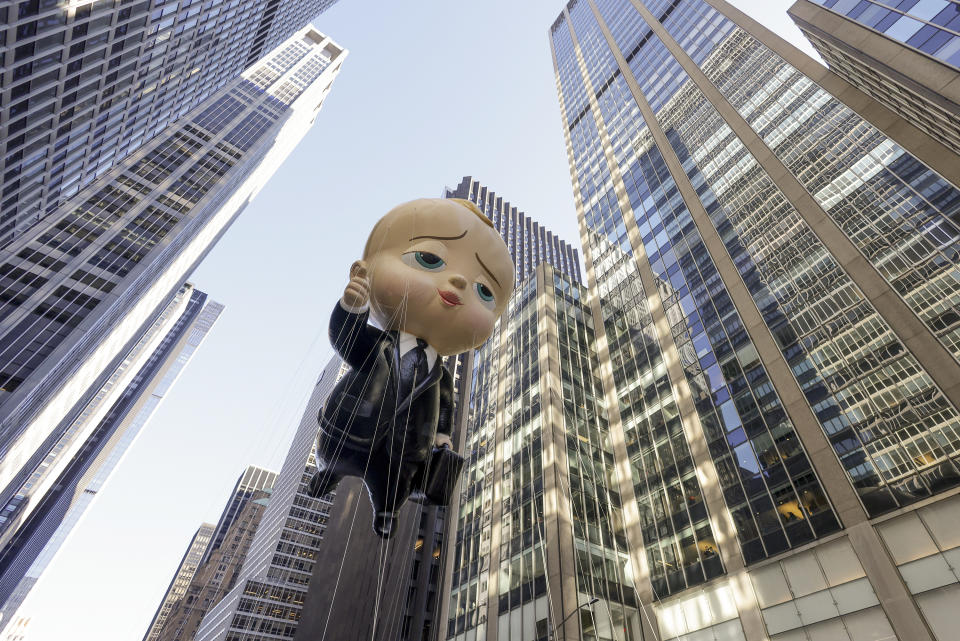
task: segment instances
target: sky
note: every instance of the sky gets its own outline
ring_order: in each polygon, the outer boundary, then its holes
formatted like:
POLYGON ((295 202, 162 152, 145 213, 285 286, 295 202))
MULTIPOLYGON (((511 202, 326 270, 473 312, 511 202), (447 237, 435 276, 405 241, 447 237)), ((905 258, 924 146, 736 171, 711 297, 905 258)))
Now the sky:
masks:
MULTIPOLYGON (((579 249, 580 242, 547 33, 563 6, 561 0, 407 1, 341 0, 313 23, 350 52, 311 131, 195 272, 190 281, 226 307, 220 319, 19 611, 31 617, 29 641, 134 641, 142 639, 193 534, 203 521, 215 523, 239 475, 250 463, 278 471, 315 380, 332 353, 326 339, 326 322, 348 279, 349 265, 358 258, 372 224, 396 204, 419 197, 437 197, 469 174, 579 249)), ((736 0, 735 5, 806 52, 814 52, 786 15, 790 3, 783 0, 736 0)))

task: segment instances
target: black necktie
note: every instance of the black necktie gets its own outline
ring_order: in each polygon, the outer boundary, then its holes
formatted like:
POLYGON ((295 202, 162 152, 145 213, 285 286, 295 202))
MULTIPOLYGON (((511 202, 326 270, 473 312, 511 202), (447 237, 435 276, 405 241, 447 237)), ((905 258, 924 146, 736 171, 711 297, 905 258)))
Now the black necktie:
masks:
POLYGON ((410 350, 402 356, 400 364, 400 395, 397 401, 401 401, 412 392, 416 385, 422 382, 428 376, 429 372, 427 361, 426 348, 428 343, 422 339, 417 338, 417 347, 410 350))

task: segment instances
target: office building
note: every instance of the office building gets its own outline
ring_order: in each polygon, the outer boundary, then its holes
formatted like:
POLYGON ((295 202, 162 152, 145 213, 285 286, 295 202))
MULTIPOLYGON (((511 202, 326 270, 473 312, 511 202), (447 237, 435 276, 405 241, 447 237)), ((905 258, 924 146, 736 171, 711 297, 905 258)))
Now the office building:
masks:
POLYGON ((597 337, 585 287, 544 262, 522 281, 494 335, 476 352, 463 451, 467 461, 461 482, 455 536, 448 544, 449 561, 444 594, 445 629, 439 639, 512 639, 537 640, 578 638, 581 625, 584 639, 640 638, 640 613, 629 575, 627 540, 614 467, 617 455, 603 398, 597 337))
POLYGON ((897 3, 867 2, 863 3, 840 0, 799 0, 789 10, 790 16, 834 72, 922 130, 954 153, 960 153, 960 5, 946 0, 912 0, 897 3))
MULTIPOLYGON (((169 596, 165 598, 143 641, 192 641, 206 612, 234 587, 258 526, 269 500, 269 489, 252 491, 238 513, 234 514, 227 529, 220 532, 220 546, 211 554, 206 554, 185 591, 168 608, 169 596), (166 607, 167 612, 163 621, 158 618, 166 607)), ((211 546, 214 540, 211 536, 211 546)))
POLYGON ((624 443, 625 457, 617 461, 634 588, 655 629, 642 638, 807 639, 946 639, 955 633, 948 623, 960 586, 947 568, 960 543, 945 524, 957 518, 960 382, 960 280, 957 255, 960 164, 946 154, 927 154, 934 141, 722 0, 574 0, 549 29, 562 114, 595 318, 605 333, 598 350, 613 440, 624 443))
POLYGON ((64 201, 146 143, 307 24, 336 0, 243 0, 239 2, 187 0, 70 0, 25 0, 0 7, 0 59, 3 63, 0 91, 0 173, 3 177, 0 204, 0 247, 55 210, 64 201))
POLYGON ((227 531, 250 500, 258 491, 271 490, 276 479, 276 473, 256 466, 251 465, 242 473, 235 486, 213 533, 210 544, 204 554, 203 562, 207 561, 216 550, 221 546, 227 531))
POLYGON ((318 412, 343 372, 344 364, 335 356, 324 369, 314 388, 276 481, 272 493, 233 587, 216 604, 212 604, 198 629, 195 641, 257 641, 267 638, 293 638, 298 625, 317 556, 322 542, 331 504, 329 495, 316 500, 307 493, 309 482, 316 470, 315 451, 318 412))
POLYGON ((3 617, 0 623, 10 620, 36 582, 55 557, 62 544, 109 478, 114 469, 167 394, 222 312, 223 305, 207 300, 207 295, 187 284, 137 341, 93 398, 52 445, 44 458, 33 468, 0 512, 0 613, 3 617))
MULTIPOLYGON (((308 130, 339 71, 346 52, 311 27, 305 27, 157 137, 78 194, 58 215, 37 225, 0 251, 0 501, 5 505, 101 386, 143 329, 176 294, 180 286, 308 130)), ((15 520, 16 510, 3 516, 15 520)))
MULTIPOLYGON (((569 527, 569 513, 561 516, 555 504, 544 522, 544 478, 554 487, 562 480, 569 490, 570 469, 555 459, 545 465, 543 452, 554 442, 553 424, 544 427, 541 408, 541 389, 560 380, 552 377, 554 365, 564 371, 563 381, 573 372, 591 368, 594 353, 591 318, 583 319, 580 262, 577 250, 471 179, 465 177, 454 195, 472 200, 487 213, 507 242, 518 271, 518 289, 491 337, 481 348, 460 357, 465 372, 454 442, 466 459, 457 498, 443 543, 444 587, 440 597, 435 637, 441 639, 495 633, 486 629, 498 621, 501 611, 523 638, 536 639, 535 633, 546 634, 544 613, 552 606, 546 596, 545 559, 563 560, 565 570, 576 555, 571 537, 556 538, 559 518, 569 527), (582 350, 584 361, 570 359, 569 351, 556 348, 558 322, 562 324, 566 346, 568 323, 572 324, 573 350, 582 350), (558 313, 557 298, 564 292, 572 307, 563 302, 558 313), (507 570, 501 585, 496 570, 498 563, 507 570), (503 501, 495 505, 494 495, 503 501)), ((580 375, 574 379, 579 404, 593 403, 592 376, 585 386, 580 375)), ((556 599, 576 600, 576 587, 554 584, 556 599)), ((574 418, 550 415, 560 429, 574 426, 574 418)), ((415 639, 420 630, 415 628, 408 638, 415 639)), ((568 381, 565 392, 574 393, 568 381)))
POLYGON ((579 253, 577 249, 561 239, 499 195, 470 176, 465 176, 455 189, 445 188, 444 198, 460 198, 474 203, 491 221, 506 243, 516 268, 517 284, 527 277, 542 262, 546 262, 580 282, 581 278, 579 253))
POLYGON ((146 637, 147 641, 156 641, 168 618, 175 605, 184 597, 201 563, 202 556, 211 539, 214 528, 213 524, 203 523, 194 535, 180 564, 165 594, 160 607, 154 617, 146 637))
POLYGON ((276 473, 250 464, 238 479, 219 519, 208 538, 209 542, 203 551, 194 576, 188 579, 189 585, 185 590, 174 581, 163 598, 145 636, 143 641, 160 641, 164 639, 192 639, 206 610, 217 602, 222 595, 232 587, 244 559, 276 478, 276 473), (176 617, 177 624, 167 624, 170 617, 176 617), (219 550, 226 540, 229 547, 225 550, 219 550))

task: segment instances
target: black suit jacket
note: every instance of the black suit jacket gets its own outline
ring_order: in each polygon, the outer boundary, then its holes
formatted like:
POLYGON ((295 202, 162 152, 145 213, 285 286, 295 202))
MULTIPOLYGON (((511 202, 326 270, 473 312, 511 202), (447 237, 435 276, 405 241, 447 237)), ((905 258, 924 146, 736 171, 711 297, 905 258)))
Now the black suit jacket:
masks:
POLYGON ((368 313, 348 313, 338 302, 331 316, 329 330, 331 344, 351 368, 337 384, 319 416, 321 430, 336 443, 343 442, 345 447, 365 452, 389 442, 395 455, 409 462, 424 462, 429 459, 437 432, 450 436, 452 429, 452 405, 453 387, 452 376, 442 365, 438 356, 426 379, 419 382, 405 398, 398 398, 400 389, 409 389, 409 385, 401 387, 399 379, 400 366, 399 337, 396 332, 380 330, 368 324, 368 313))

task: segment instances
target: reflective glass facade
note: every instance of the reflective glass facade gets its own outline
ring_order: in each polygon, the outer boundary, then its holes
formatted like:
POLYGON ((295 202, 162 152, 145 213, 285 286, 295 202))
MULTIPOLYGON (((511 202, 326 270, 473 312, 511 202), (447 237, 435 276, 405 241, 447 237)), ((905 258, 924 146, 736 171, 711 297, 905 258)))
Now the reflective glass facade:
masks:
POLYGON ((626 570, 629 561, 623 514, 600 376, 593 322, 583 286, 544 263, 521 283, 494 335, 476 352, 464 453, 468 457, 461 486, 446 639, 546 640, 569 634, 622 641, 640 639, 638 603, 626 570), (566 614, 572 614, 577 605, 588 605, 559 628, 566 614))
MULTIPOLYGON (((609 166, 602 147, 597 122, 589 104, 584 104, 570 129, 578 186, 584 203, 588 253, 593 264, 616 395, 644 538, 648 569, 655 591, 663 596, 701 582, 722 572, 715 541, 680 419, 675 390, 668 377, 661 348, 653 326, 609 166)), ((595 69, 587 81, 605 86, 610 97, 599 105, 611 123, 611 131, 623 134, 643 124, 638 111, 627 99, 627 91, 608 48, 584 48, 584 58, 593 62, 595 69)), ((559 52, 568 50, 575 66, 570 30, 561 22, 551 30, 559 69, 566 65, 559 52)), ((596 33, 575 6, 573 15, 579 29, 594 37, 596 33)), ((613 149, 613 159, 621 161, 632 149, 619 138, 613 149)))
POLYGON ((210 544, 204 552, 203 562, 208 561, 210 557, 222 544, 227 531, 254 494, 262 490, 271 490, 276 479, 276 473, 256 466, 248 466, 237 482, 212 535, 210 544))
MULTIPOLYGON (((676 352, 724 494, 725 507, 732 515, 744 559, 757 560, 838 529, 839 525, 801 447, 794 430, 645 123, 588 4, 571 5, 570 15, 597 105, 593 117, 610 139, 608 154, 616 164, 610 180, 622 182, 630 210, 616 212, 619 224, 636 230, 643 248, 636 258, 600 239, 601 229, 592 215, 586 214, 594 266, 607 333, 627 447, 640 450, 632 459, 634 474, 645 482, 635 486, 654 591, 665 596, 724 572, 689 448, 676 398, 661 350, 676 352), (660 337, 645 301, 655 296, 671 332, 660 337), (633 345, 619 337, 632 316, 638 322, 633 345), (638 272, 637 257, 648 274, 650 291, 645 291, 638 272), (622 374, 632 368, 639 385, 622 374), (605 73, 589 72, 606 66, 605 73), (636 419, 653 416, 645 424, 636 419)), ((667 53, 652 46, 649 29, 624 7, 601 2, 600 9, 614 15, 609 28, 621 51, 632 52, 628 63, 644 80, 656 109, 664 107, 679 86, 670 74, 667 53)))
MULTIPOLYGON (((6 504, 0 514, 0 534, 4 538, 0 552, 0 611, 3 615, 2 622, 10 622, 33 586, 59 551, 60 547, 108 479, 130 445, 140 432, 215 323, 223 309, 223 305, 207 301, 207 295, 187 285, 140 338, 98 393, 6 504)), ((183 579, 182 565, 170 589, 178 589, 183 579)), ((201 527, 204 547, 209 540, 210 532, 201 527)), ((199 560, 190 561, 195 568, 199 560)))
POLYGON ((4 62, 0 90, 0 172, 3 176, 0 203, 0 246, 56 209, 57 205, 101 175, 234 78, 332 4, 335 0, 295 2, 284 0, 101 0, 69 3, 52 0, 26 0, 0 5, 0 58, 4 62))
POLYGON ((810 0, 835 12, 920 51, 960 70, 960 4, 949 0, 810 0))
MULTIPOLYGON (((38 225, 0 251, 0 409, 0 500, 7 504, 71 429, 81 409, 97 394, 139 334, 174 297, 187 276, 310 127, 347 52, 308 26, 165 132, 72 199, 61 213, 38 225)), ((14 519, 19 508, 14 504, 5 516, 14 519)))
POLYGON ((899 7, 864 4, 868 7, 861 12, 859 4, 822 2, 817 3, 812 0, 798 0, 789 10, 789 15, 833 71, 896 113, 955 153, 960 154, 960 80, 960 67, 956 61, 951 64, 935 51, 941 43, 942 54, 958 50, 960 38, 955 27, 952 32, 931 24, 926 25, 907 41, 887 37, 872 21, 861 19, 878 10, 908 21, 919 16, 900 15, 896 10, 929 14, 931 9, 942 7, 933 20, 944 19, 938 13, 952 14, 954 23, 960 21, 960 10, 955 2, 901 2, 899 7), (916 40, 929 36, 921 45, 916 40))
MULTIPOLYGON (((644 250, 636 259, 653 283, 688 384, 747 563, 839 529, 839 523, 801 445, 779 390, 775 389, 727 288, 745 286, 869 513, 877 515, 960 482, 953 459, 959 449, 957 411, 854 280, 838 262, 732 125, 744 122, 838 228, 955 359, 960 357, 957 254, 959 191, 712 6, 700 0, 645 3, 643 12, 626 0, 570 3, 568 16, 584 60, 584 75, 572 82, 563 78, 571 48, 557 45, 558 29, 553 30, 556 60, 585 221, 595 237, 602 232, 583 173, 601 165, 578 154, 583 119, 569 109, 578 91, 592 91, 597 133, 586 136, 596 148, 609 135, 607 158, 616 161, 614 187, 620 180, 631 209, 621 214, 644 250), (715 263, 717 248, 708 251, 674 180, 689 181, 726 254, 739 273, 738 281, 722 280, 715 263), (628 87, 632 82, 683 171, 670 170, 628 87), (718 91, 724 104, 715 104, 692 78, 687 65, 718 91), (626 64, 618 65, 607 50, 613 45, 626 64)), ((615 263, 593 247, 589 249, 603 300, 604 278, 615 263)))

